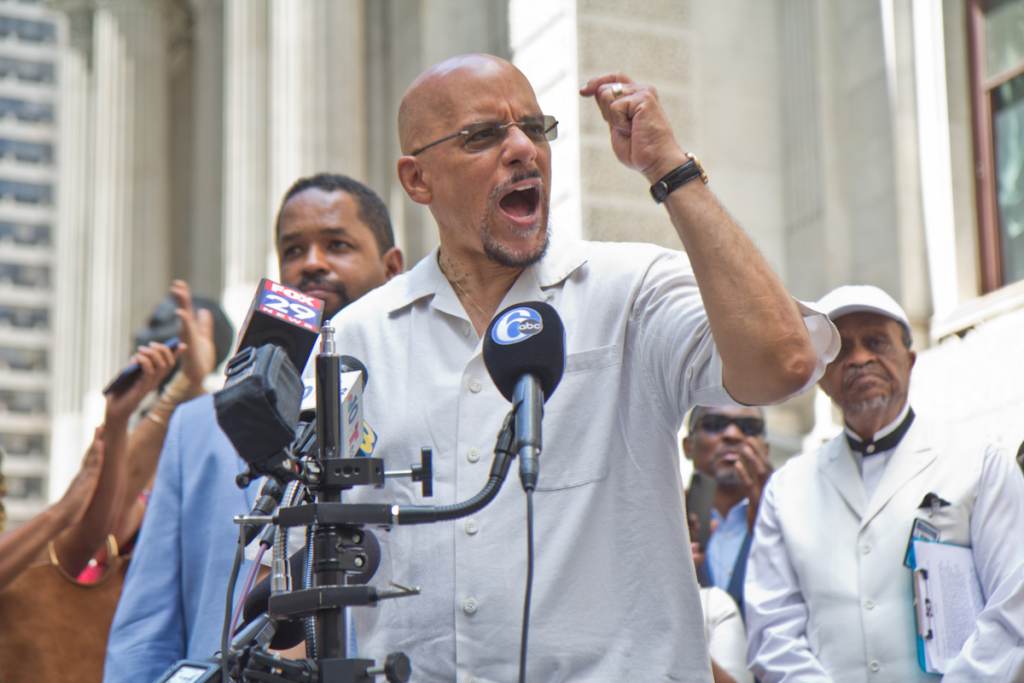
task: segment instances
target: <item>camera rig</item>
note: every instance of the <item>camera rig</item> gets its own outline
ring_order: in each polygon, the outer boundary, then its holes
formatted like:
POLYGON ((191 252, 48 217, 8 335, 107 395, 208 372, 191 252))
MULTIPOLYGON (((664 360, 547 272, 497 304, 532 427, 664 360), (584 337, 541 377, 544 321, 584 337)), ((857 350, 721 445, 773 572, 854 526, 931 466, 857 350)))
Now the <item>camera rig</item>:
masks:
MULTIPOLYGON (((407 477, 420 483, 423 497, 432 496, 432 454, 430 448, 421 448, 419 463, 402 470, 387 471, 382 457, 353 456, 353 425, 342 425, 356 402, 361 402, 366 373, 363 367, 361 377, 343 386, 346 366, 335 348, 333 328, 325 325, 321 330, 321 348, 316 357, 316 420, 299 424, 294 440, 274 458, 244 458, 249 469, 238 478, 238 484, 245 487, 253 477, 266 476, 287 487, 282 505, 274 514, 240 515, 233 520, 243 527, 269 525, 263 536, 274 534, 271 589, 265 612, 241 628, 215 658, 219 675, 211 668, 209 677, 174 679, 172 670, 161 681, 204 681, 335 683, 372 683, 380 675, 391 683, 402 683, 410 678, 413 665, 403 652, 390 652, 382 663, 348 656, 347 610, 351 607, 373 607, 381 600, 416 596, 420 588, 392 584, 384 590, 369 584, 380 562, 379 543, 370 527, 441 522, 473 514, 491 502, 501 488, 513 458, 514 413, 507 414, 496 441, 492 466, 485 486, 471 499, 446 506, 430 506, 342 502, 343 493, 361 485, 383 488, 388 478, 407 477), (267 647, 280 627, 303 620, 307 658, 295 660, 283 658, 267 647), (302 587, 292 589, 287 567, 287 530, 293 527, 307 528, 302 587)), ((235 375, 252 374, 256 352, 251 352, 248 360, 236 362, 235 375)), ((257 350, 271 357, 284 352, 268 344, 257 350)), ((240 537, 231 593, 241 557, 244 536, 240 537)), ((270 362, 269 366, 292 368, 291 364, 270 362)))

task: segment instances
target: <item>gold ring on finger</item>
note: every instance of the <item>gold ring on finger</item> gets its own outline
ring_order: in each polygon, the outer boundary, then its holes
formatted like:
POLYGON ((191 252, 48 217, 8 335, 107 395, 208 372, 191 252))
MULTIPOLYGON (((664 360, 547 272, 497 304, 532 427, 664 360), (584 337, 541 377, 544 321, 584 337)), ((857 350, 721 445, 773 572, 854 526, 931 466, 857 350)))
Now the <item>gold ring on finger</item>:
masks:
POLYGON ((623 86, 621 82, 616 82, 611 84, 611 92, 614 100, 623 95, 623 86))

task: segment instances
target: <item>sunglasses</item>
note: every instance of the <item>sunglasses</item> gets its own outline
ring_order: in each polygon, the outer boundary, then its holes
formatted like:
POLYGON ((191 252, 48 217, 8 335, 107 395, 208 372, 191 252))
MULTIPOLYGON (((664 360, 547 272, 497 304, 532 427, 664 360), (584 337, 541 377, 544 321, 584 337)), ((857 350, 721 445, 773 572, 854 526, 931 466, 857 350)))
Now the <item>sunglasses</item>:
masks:
POLYGON ((709 414, 701 417, 698 423, 698 428, 708 433, 718 434, 724 431, 730 424, 734 424, 744 435, 752 437, 764 435, 765 424, 763 419, 755 417, 735 417, 717 414, 709 414))
POLYGON ((410 156, 416 156, 430 148, 452 139, 461 138, 463 148, 470 152, 480 152, 498 145, 505 139, 511 126, 516 126, 534 143, 554 140, 557 136, 558 121, 550 115, 527 117, 519 121, 511 121, 506 123, 488 122, 473 124, 461 130, 441 138, 410 152, 410 156))

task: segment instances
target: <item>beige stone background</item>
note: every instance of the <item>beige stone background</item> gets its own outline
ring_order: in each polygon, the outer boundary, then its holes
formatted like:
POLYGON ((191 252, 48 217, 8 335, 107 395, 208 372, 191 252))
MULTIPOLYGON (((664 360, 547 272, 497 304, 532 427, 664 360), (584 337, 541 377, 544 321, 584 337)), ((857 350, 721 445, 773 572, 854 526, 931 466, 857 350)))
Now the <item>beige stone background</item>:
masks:
MULTIPOLYGON (((60 28, 50 57, 58 66, 58 82, 49 90, 29 93, 56 101, 60 115, 51 132, 58 158, 49 171, 58 197, 49 214, 58 238, 45 257, 52 265, 53 284, 45 298, 54 324, 36 342, 53 360, 36 381, 47 390, 48 412, 29 426, 0 411, 0 430, 32 429, 46 434, 48 447, 31 470, 23 453, 8 456, 29 472, 49 471, 48 496, 63 492, 99 411, 99 388, 129 355, 130 333, 163 295, 171 277, 185 277, 202 293, 223 297, 232 315, 244 311, 259 276, 276 276, 270 226, 279 198, 295 176, 328 169, 364 179, 387 200, 409 262, 427 253, 437 240, 429 214, 405 199, 393 175, 397 149, 394 121, 398 100, 411 78, 428 65, 455 53, 483 50, 511 58, 532 79, 543 107, 562 121, 554 150, 553 229, 567 235, 606 240, 640 240, 679 246, 664 212, 650 201, 644 179, 616 164, 598 113, 575 93, 586 77, 615 70, 656 85, 681 142, 705 162, 713 188, 798 298, 815 299, 833 286, 854 282, 881 285, 906 306, 922 353, 914 381, 914 404, 1012 446, 1024 435, 1015 413, 1021 402, 1024 371, 1015 351, 1024 321, 1022 287, 979 295, 964 0, 650 0, 642 3, 601 0, 57 0, 40 6, 0 1, 0 15, 41 12, 60 28)), ((836 430, 829 405, 813 392, 768 410, 773 451, 779 461, 836 430)), ((17 509, 15 518, 38 508, 44 496, 17 509)), ((20 47, 7 39, 0 49, 16 56, 20 47)))

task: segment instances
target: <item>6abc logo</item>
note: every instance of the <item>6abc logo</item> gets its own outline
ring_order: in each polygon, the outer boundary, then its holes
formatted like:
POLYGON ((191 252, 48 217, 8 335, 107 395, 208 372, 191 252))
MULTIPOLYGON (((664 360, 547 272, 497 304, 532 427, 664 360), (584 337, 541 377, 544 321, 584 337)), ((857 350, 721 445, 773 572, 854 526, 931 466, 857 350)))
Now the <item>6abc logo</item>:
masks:
POLYGON ((523 306, 511 310, 502 315, 495 323, 492 329, 491 336, 494 342, 501 345, 508 345, 520 342, 539 333, 543 328, 543 323, 540 315, 536 310, 523 306))

